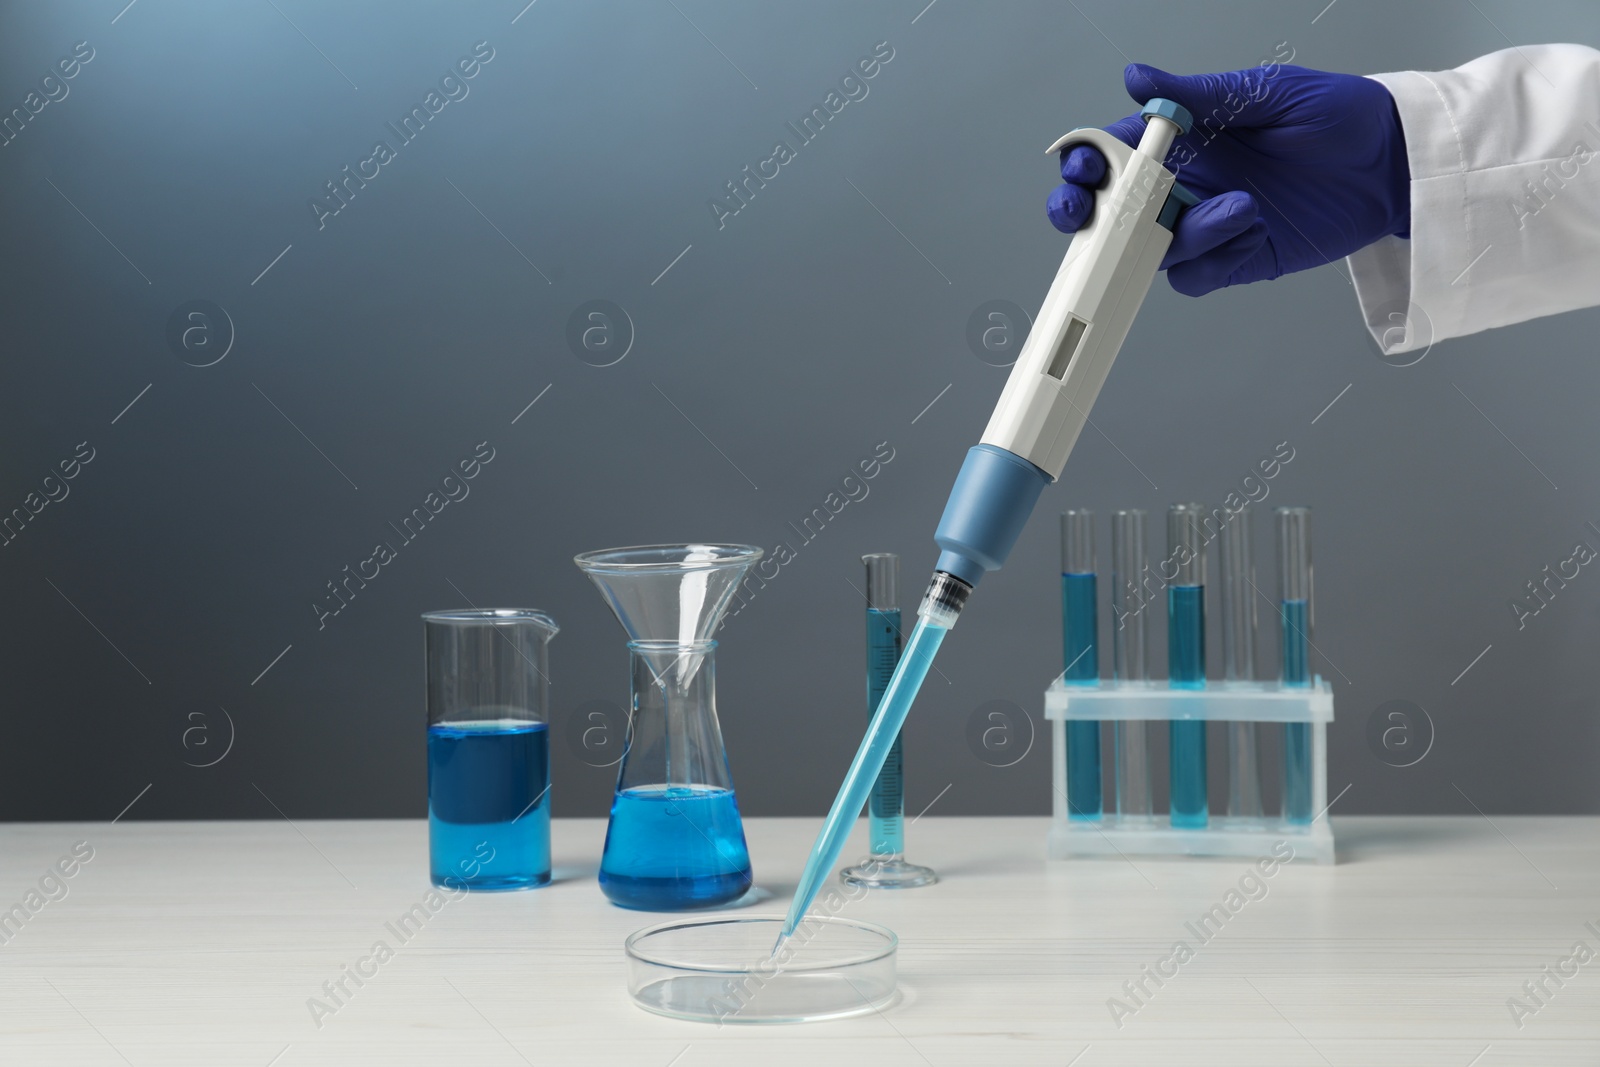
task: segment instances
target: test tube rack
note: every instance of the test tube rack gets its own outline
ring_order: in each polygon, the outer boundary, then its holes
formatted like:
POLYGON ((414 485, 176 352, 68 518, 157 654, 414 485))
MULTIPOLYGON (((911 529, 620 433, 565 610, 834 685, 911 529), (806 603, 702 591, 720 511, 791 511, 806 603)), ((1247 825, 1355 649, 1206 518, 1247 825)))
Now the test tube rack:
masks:
POLYGON ((1287 686, 1273 682, 1222 682, 1203 689, 1172 688, 1168 683, 1102 680, 1098 685, 1068 684, 1060 677, 1045 691, 1045 716, 1051 722, 1053 809, 1047 844, 1048 858, 1147 856, 1259 857, 1281 839, 1291 842, 1297 858, 1319 863, 1334 863, 1334 839, 1327 815, 1326 726, 1334 717, 1332 686, 1318 675, 1309 686, 1287 686), (1109 809, 1097 818, 1068 818, 1067 722, 1073 721, 1115 722, 1128 720, 1284 723, 1311 724, 1312 821, 1300 824, 1274 815, 1241 819, 1213 813, 1205 829, 1172 828, 1163 814, 1124 817, 1109 809))

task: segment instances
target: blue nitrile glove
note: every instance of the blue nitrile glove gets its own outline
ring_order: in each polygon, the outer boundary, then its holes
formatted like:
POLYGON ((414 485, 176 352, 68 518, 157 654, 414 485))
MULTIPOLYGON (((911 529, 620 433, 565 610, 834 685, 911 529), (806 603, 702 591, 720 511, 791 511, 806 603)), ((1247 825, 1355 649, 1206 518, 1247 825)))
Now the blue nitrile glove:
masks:
MULTIPOLYGON (((1184 212, 1162 264, 1175 291, 1197 297, 1226 286, 1270 279, 1337 260, 1385 236, 1410 234, 1409 169, 1400 117, 1388 89, 1372 79, 1281 65, 1195 76, 1174 75, 1141 63, 1125 68, 1125 85, 1131 97, 1142 104, 1154 96, 1172 99, 1191 111, 1194 127, 1175 141, 1165 163, 1202 202, 1184 212)), ((1061 153, 1062 184, 1050 194, 1046 212, 1057 229, 1071 234, 1087 220, 1093 206, 1093 191, 1107 175, 1104 157, 1089 145, 1076 145, 1061 153)), ((1131 147, 1141 138, 1145 122, 1136 114, 1105 128, 1131 147)))

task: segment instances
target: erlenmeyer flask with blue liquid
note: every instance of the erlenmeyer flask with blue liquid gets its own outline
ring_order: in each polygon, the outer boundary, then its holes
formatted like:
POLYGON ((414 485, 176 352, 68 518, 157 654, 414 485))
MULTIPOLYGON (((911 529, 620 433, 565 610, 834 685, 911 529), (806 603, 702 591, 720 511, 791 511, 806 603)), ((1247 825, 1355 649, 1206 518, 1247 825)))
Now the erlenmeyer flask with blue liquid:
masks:
POLYGON ((599 876, 602 891, 616 904, 641 910, 672 911, 711 907, 739 899, 752 885, 751 867, 715 706, 715 632, 747 568, 762 556, 761 549, 735 545, 672 545, 608 550, 580 555, 575 561, 596 584, 628 634, 632 671, 632 696, 627 748, 620 768, 599 876))

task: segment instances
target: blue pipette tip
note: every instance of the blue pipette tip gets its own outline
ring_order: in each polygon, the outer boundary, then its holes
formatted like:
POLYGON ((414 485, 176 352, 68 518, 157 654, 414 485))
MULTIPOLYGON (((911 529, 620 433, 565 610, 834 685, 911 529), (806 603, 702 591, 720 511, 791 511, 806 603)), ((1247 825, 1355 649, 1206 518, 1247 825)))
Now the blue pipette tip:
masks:
POLYGON ((808 858, 785 923, 787 935, 793 933, 818 893, 825 873, 832 870, 878 776, 941 643, 960 608, 959 602, 948 614, 948 621, 942 624, 921 616, 912 632, 905 651, 884 694, 808 858))

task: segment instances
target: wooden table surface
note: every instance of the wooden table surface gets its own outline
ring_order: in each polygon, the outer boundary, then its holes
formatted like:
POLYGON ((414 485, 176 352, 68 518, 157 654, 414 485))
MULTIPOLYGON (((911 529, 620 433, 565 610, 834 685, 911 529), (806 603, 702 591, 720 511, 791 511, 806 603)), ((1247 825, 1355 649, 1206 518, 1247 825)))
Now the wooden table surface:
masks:
MULTIPOLYGON (((911 858, 939 869, 944 881, 926 890, 869 893, 844 913, 885 924, 899 933, 902 1002, 881 1015, 797 1027, 721 1027, 662 1019, 635 1008, 626 996, 623 938, 659 918, 610 906, 594 884, 604 822, 560 819, 553 828, 557 882, 534 892, 471 895, 445 904, 402 943, 387 926, 428 897, 423 821, 334 822, 35 824, 0 827, 0 909, 23 908, 0 920, 0 1064, 250 1067, 571 1064, 683 1067, 806 1064, 938 1065, 1021 1064, 1086 1067, 1167 1064, 1453 1067, 1600 1065, 1600 954, 1600 867, 1600 818, 1336 818, 1340 863, 1331 867, 1289 862, 1265 877, 1244 861, 1091 860, 1048 864, 1040 858, 1047 819, 926 818, 910 831, 911 858), (314 1016, 311 1000, 381 939, 395 952, 335 1009, 314 1016), (1149 967, 1169 973, 1134 1000, 1125 988, 1149 967), (1228 918, 1201 929, 1198 920, 1220 904, 1228 918)), ((752 818, 746 824, 759 885, 751 913, 783 911, 817 820, 752 818)))

